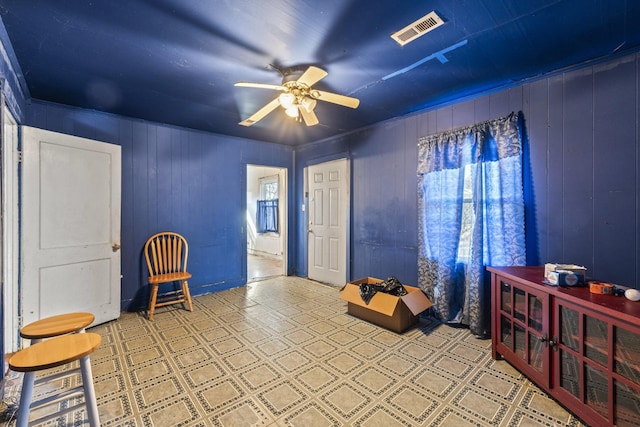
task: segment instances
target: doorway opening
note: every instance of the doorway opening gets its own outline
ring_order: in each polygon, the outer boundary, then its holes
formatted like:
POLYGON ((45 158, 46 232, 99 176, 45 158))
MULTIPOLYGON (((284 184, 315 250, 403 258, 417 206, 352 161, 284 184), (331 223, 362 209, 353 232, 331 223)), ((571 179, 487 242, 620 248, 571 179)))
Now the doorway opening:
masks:
POLYGON ((246 215, 247 227, 247 283, 258 281, 273 277, 286 275, 287 267, 287 238, 287 182, 286 169, 257 165, 247 165, 247 211, 246 215))

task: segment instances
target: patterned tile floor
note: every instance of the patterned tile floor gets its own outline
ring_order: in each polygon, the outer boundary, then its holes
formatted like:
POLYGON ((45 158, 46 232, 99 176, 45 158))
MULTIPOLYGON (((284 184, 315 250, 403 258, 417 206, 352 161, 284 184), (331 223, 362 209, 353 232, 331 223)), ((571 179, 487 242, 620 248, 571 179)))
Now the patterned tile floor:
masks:
MULTIPOLYGON (((176 306, 159 309, 151 323, 140 313, 123 313, 120 319, 90 329, 103 337, 103 344, 91 357, 100 416, 103 426, 490 426, 582 426, 579 421, 543 393, 504 361, 493 361, 490 355, 490 341, 477 339, 466 330, 442 325, 429 318, 421 319, 419 326, 401 334, 393 333, 346 314, 346 304, 339 299, 339 289, 294 277, 277 277, 234 289, 194 298, 193 313, 176 306)), ((78 425, 86 421, 86 413, 79 411, 48 424, 57 426, 78 425)), ((6 392, 9 407, 20 386, 6 392)))
POLYGON ((257 255, 247 254, 247 274, 248 282, 254 282, 277 276, 281 276, 283 271, 283 260, 278 258, 273 258, 257 255))

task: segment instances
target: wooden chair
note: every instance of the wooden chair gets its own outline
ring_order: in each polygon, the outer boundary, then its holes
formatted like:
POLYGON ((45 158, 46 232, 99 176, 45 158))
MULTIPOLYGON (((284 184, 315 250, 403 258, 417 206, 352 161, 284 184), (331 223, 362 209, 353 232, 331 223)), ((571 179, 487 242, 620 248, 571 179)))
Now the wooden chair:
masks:
POLYGON ((186 239, 179 234, 172 232, 161 232, 150 237, 145 244, 144 252, 149 273, 149 282, 151 289, 148 311, 149 320, 152 320, 156 307, 179 303, 187 303, 189 311, 193 311, 192 302, 187 281, 193 276, 187 272, 188 246, 186 239), (158 295, 159 284, 179 281, 181 288, 158 295))

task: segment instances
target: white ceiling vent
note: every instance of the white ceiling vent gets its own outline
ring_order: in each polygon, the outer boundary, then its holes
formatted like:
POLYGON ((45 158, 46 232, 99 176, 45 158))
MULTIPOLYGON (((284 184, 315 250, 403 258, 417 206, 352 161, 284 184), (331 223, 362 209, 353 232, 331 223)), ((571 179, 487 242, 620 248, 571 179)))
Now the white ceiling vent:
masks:
POLYGON ((391 37, 398 43, 403 46, 432 30, 444 24, 444 21, 433 11, 402 29, 392 34, 391 37))

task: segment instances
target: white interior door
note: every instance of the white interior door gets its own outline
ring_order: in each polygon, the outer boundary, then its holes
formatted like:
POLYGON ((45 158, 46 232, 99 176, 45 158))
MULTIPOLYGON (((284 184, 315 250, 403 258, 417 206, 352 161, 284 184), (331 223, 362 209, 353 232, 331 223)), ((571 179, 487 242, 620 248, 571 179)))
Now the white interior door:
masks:
POLYGON ((310 279, 338 286, 345 285, 347 277, 347 237, 349 204, 350 200, 349 187, 349 171, 347 159, 341 159, 319 164, 308 167, 309 206, 308 249, 308 275, 310 279))
POLYGON ((23 325, 44 317, 67 312, 84 311, 94 313, 97 324, 118 318, 120 313, 120 202, 121 180, 121 147, 115 145, 28 127, 22 127, 23 148, 22 223, 21 229, 22 243, 22 319, 23 325))

